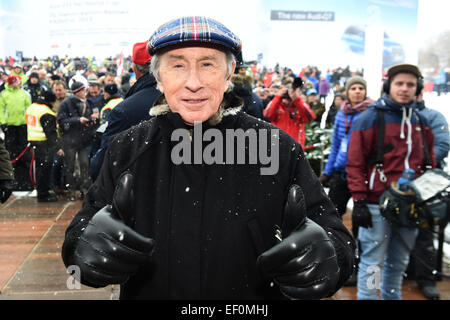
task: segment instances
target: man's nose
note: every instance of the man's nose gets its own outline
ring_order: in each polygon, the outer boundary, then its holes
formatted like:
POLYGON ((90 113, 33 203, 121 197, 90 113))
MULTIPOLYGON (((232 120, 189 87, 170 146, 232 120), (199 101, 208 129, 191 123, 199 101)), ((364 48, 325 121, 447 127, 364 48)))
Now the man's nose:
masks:
POLYGON ((202 83, 200 78, 199 73, 195 68, 191 68, 193 69, 189 70, 185 84, 186 88, 190 90, 191 91, 195 92, 202 88, 202 83))

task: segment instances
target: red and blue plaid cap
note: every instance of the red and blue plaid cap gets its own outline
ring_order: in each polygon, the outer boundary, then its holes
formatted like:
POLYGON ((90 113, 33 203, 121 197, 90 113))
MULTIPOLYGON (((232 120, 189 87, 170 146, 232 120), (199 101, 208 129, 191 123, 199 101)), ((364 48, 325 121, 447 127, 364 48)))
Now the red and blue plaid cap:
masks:
POLYGON ((189 16, 172 20, 164 24, 157 29, 150 38, 148 44, 148 51, 152 56, 159 50, 168 46, 174 45, 194 43, 216 44, 232 51, 235 55, 241 51, 242 43, 240 39, 226 27, 219 22, 210 18, 198 16, 189 16))

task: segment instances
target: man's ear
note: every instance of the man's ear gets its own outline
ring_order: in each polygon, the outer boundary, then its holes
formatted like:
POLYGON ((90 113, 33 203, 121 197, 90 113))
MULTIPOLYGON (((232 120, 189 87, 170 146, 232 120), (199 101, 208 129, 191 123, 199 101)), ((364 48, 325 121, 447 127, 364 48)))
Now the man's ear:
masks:
POLYGON ((226 91, 228 90, 231 79, 231 78, 234 74, 234 73, 236 66, 236 62, 233 62, 233 64, 231 72, 226 80, 225 88, 224 92, 228 92, 226 91))
POLYGON ((164 91, 162 83, 158 81, 157 84, 157 89, 162 93, 163 93, 163 89, 164 91))

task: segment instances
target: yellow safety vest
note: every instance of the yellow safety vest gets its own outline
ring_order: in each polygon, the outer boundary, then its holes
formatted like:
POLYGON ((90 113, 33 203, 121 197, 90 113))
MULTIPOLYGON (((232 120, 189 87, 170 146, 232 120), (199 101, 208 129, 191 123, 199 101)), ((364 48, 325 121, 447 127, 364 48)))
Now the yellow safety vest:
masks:
POLYGON ((26 113, 27 133, 27 137, 28 141, 43 141, 47 140, 44 130, 40 122, 41 117, 46 114, 50 114, 56 117, 56 113, 47 106, 42 104, 33 103, 27 110, 26 113))
POLYGON ((103 123, 102 118, 103 120, 103 115, 104 111, 109 109, 111 110, 115 108, 118 104, 124 100, 123 98, 117 98, 109 100, 107 104, 101 109, 100 114, 100 121, 101 125, 103 123))

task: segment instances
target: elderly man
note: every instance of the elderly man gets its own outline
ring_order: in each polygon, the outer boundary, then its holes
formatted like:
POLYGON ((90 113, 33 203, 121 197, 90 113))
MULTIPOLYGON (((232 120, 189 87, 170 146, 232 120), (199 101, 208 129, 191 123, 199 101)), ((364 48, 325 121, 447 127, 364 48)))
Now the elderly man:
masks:
POLYGON ((88 193, 82 210, 77 214, 67 230, 62 255, 65 266, 79 266, 82 283, 95 287, 121 282, 121 299, 272 299, 279 298, 318 299, 332 295, 345 281, 352 271, 354 242, 310 167, 299 144, 295 140, 268 123, 256 119, 240 111, 243 102, 231 91, 230 80, 236 64, 235 55, 241 50, 241 41, 219 22, 203 17, 183 17, 164 24, 151 36, 148 46, 151 56, 151 69, 163 94, 151 109, 153 118, 115 136, 110 142, 99 177, 88 193), (227 136, 241 141, 236 146, 227 136), (241 143, 248 137, 249 146, 241 143))

